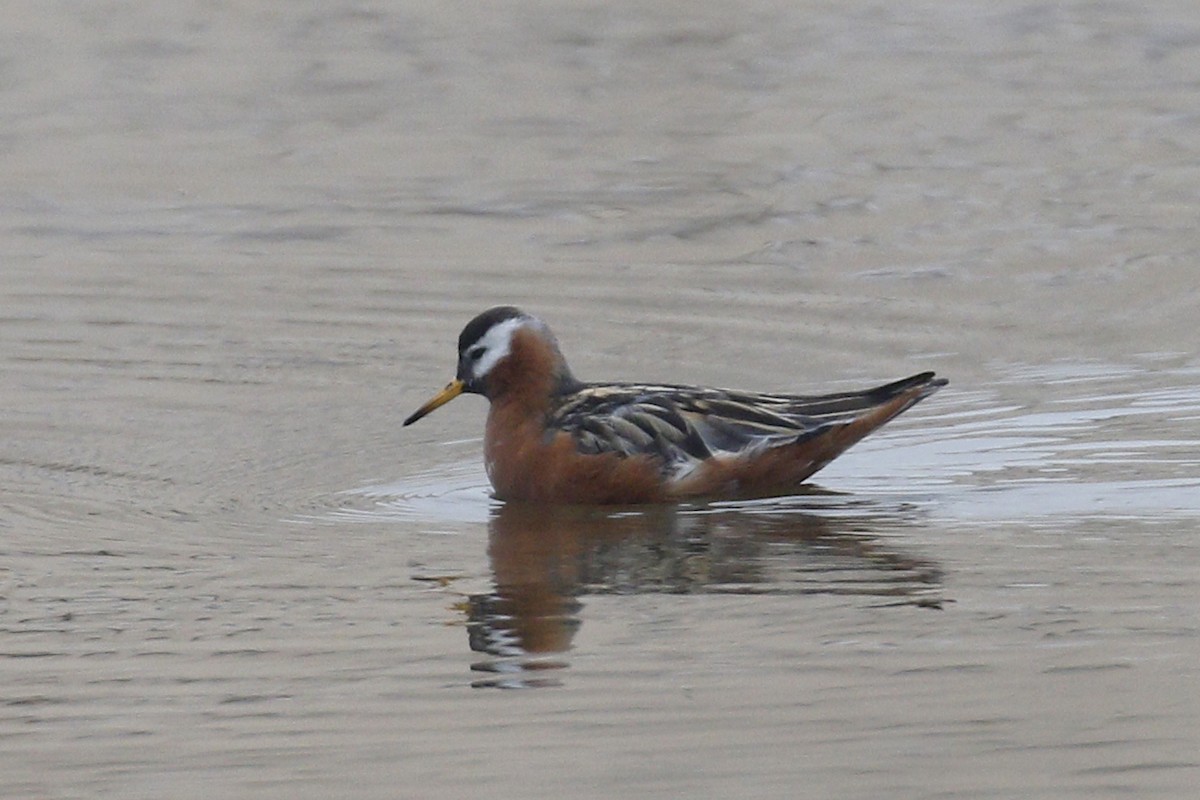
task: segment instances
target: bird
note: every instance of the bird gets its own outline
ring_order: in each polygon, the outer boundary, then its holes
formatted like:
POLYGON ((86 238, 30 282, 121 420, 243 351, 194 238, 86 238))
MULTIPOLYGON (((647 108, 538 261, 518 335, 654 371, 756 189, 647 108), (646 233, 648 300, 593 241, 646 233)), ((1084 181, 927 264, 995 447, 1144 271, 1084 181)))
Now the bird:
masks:
POLYGON ((476 315, 459 334, 456 377, 402 422, 407 427, 461 394, 480 394, 490 402, 484 437, 485 469, 497 500, 590 505, 631 505, 756 498, 796 494, 805 481, 856 442, 948 383, 929 371, 862 391, 815 395, 774 394, 669 384, 587 383, 575 378, 552 331, 541 319, 512 306, 496 306, 476 315))

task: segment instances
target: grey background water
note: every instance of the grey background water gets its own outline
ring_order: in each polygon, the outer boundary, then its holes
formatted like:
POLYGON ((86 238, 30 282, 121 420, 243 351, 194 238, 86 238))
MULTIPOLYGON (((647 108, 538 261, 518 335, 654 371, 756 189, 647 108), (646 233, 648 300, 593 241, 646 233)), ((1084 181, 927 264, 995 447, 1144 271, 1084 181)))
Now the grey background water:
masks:
POLYGON ((1200 189, 1200 8, 1189 2, 912 2, 881 3, 6 3, 0 34, 0 486, 0 797, 23 797, 789 797, 1192 797, 1200 777, 1200 382, 1196 215, 1200 189), (580 376, 806 390, 858 386, 934 367, 953 384, 819 475, 823 491, 777 502, 619 513, 527 514, 490 501, 479 460, 483 404, 466 398, 403 431, 397 423, 450 376, 458 328, 495 302, 518 302, 551 322, 580 376))

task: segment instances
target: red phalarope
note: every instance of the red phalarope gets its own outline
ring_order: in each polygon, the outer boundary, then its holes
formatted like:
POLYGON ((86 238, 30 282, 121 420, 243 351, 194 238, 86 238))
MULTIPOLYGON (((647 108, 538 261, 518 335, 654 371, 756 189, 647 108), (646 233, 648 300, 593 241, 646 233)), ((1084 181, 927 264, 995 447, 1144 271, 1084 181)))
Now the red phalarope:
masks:
POLYGON ((513 307, 487 309, 468 323, 458 339, 457 377, 404 421, 406 427, 462 393, 481 394, 490 401, 484 444, 486 471, 498 499, 591 504, 628 504, 677 501, 686 498, 747 498, 790 493, 853 444, 948 383, 928 371, 864 391, 817 395, 769 394, 687 386, 625 383, 583 383, 573 376, 551 331, 542 321, 513 307))

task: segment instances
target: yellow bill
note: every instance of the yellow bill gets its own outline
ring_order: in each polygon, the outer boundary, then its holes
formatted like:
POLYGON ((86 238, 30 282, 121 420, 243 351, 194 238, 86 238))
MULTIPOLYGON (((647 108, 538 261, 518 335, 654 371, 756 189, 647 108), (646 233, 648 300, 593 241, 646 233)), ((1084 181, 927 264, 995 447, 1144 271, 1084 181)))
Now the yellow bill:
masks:
POLYGON ((454 379, 444 389, 421 406, 403 422, 403 426, 407 426, 417 421, 436 409, 452 400, 464 391, 465 385, 462 380, 454 379))

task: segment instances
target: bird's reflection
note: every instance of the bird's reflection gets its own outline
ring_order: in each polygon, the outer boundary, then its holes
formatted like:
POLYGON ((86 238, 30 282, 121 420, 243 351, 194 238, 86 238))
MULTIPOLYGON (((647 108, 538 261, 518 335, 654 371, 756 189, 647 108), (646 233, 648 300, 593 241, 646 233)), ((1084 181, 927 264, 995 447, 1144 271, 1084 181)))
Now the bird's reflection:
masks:
POLYGON ((859 515, 825 515, 784 507, 642 507, 626 510, 508 503, 497 508, 489 521, 489 552, 494 578, 494 591, 469 597, 469 637, 472 650, 488 655, 472 668, 490 675, 473 684, 482 687, 520 688, 559 685, 556 672, 568 666, 563 657, 581 623, 582 595, 611 593, 682 593, 703 592, 793 594, 851 594, 880 597, 880 602, 940 607, 940 569, 935 563, 888 546, 864 531, 879 526, 859 515))

